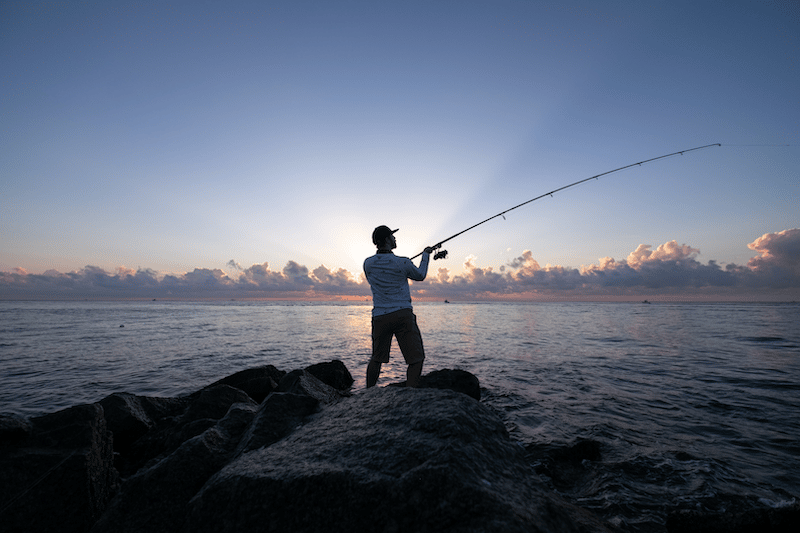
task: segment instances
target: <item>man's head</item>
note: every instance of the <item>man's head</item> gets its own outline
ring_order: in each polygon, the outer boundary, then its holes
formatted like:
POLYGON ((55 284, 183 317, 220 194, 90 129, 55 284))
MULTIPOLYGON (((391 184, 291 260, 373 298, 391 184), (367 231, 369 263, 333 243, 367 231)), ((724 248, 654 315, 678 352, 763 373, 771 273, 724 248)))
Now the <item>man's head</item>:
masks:
POLYGON ((384 225, 375 228, 372 235, 372 240, 375 245, 379 247, 383 246, 388 238, 392 237, 393 235, 399 229, 392 230, 388 227, 384 225))

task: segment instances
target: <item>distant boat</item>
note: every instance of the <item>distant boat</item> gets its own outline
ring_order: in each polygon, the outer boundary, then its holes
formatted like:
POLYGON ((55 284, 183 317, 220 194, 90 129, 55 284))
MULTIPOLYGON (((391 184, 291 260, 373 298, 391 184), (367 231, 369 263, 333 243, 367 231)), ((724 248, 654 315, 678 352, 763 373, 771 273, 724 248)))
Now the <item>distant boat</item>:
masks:
POLYGON ((446 299, 445 298, 444 303, 449 304, 450 302, 446 299))
POLYGON ((647 300, 645 300, 641 303, 648 304, 649 304, 651 303, 647 300))

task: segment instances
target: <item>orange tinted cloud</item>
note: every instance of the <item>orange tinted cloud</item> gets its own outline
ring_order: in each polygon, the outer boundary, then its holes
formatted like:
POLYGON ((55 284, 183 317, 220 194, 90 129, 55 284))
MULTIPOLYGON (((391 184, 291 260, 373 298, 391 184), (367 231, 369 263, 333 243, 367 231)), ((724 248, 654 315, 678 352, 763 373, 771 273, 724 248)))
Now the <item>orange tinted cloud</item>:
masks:
MULTIPOLYGON (((476 257, 466 257, 460 272, 455 273, 431 264, 427 280, 411 285, 415 298, 475 300, 480 299, 589 299, 646 295, 669 295, 690 298, 756 298, 761 295, 767 298, 797 299, 800 294, 800 228, 762 235, 747 246, 759 254, 744 266, 731 264, 721 268, 714 260, 704 264, 699 261, 700 250, 673 240, 658 246, 640 245, 624 259, 603 258, 597 263, 576 268, 550 265, 541 266, 529 249, 498 269, 478 266, 476 257)), ((197 268, 187 273, 162 275, 152 270, 120 267, 110 272, 95 266, 88 266, 78 271, 63 273, 51 270, 41 274, 33 274, 19 267, 9 272, 0 272, 0 299, 158 298, 282 298, 286 299, 327 298, 368 298, 370 291, 362 273, 354 274, 344 269, 320 265, 312 270, 292 260, 279 270, 273 270, 267 262, 244 268, 232 259, 227 266, 234 272, 230 274, 220 269, 197 268)))

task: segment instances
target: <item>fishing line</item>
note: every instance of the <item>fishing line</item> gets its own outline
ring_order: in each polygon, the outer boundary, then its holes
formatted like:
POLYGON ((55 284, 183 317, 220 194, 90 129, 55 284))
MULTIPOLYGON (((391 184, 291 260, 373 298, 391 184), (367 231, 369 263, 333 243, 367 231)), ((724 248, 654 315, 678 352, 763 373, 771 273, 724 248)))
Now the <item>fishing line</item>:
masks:
MULTIPOLYGON (((473 225, 445 239, 430 247, 435 250, 440 248, 446 242, 489 221, 501 216, 505 219, 504 215, 511 211, 540 199, 554 194, 561 191, 588 181, 602 177, 622 170, 654 161, 678 155, 715 146, 723 146, 719 143, 714 143, 667 154, 630 164, 586 178, 556 189, 521 203, 473 225)), ((434 255, 434 259, 447 258, 447 250, 441 250, 434 255)), ((424 253, 421 252, 410 259, 414 259, 424 253)))
POLYGON ((722 144, 718 146, 735 147, 791 147, 797 145, 787 144, 722 144))

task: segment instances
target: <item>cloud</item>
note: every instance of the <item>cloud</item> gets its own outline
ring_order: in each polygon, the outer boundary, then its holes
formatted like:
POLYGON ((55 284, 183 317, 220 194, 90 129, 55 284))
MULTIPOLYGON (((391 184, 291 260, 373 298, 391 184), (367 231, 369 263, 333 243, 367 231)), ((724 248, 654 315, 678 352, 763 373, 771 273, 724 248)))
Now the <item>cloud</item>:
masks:
POLYGON ((441 268, 423 284, 415 284, 420 295, 433 298, 449 298, 600 299, 628 299, 645 296, 690 299, 795 299, 800 295, 800 230, 793 229, 764 235, 747 246, 761 255, 751 259, 747 266, 729 265, 722 267, 712 260, 705 264, 697 260, 700 250, 673 240, 655 247, 645 244, 640 245, 623 260, 607 257, 599 259, 598 263, 574 268, 539 264, 528 249, 496 271, 491 268, 478 268, 474 257, 466 258, 462 273, 455 275, 441 268))
POLYGON ((748 268, 761 280, 768 286, 779 287, 796 287, 800 278, 800 229, 790 229, 776 233, 766 234, 749 244, 749 248, 761 254, 748 262, 748 268))
MULTIPOLYGON (((412 283, 414 298, 477 300, 482 299, 588 299, 652 297, 662 296, 689 299, 797 299, 800 294, 800 228, 763 235, 746 246, 758 254, 745 265, 730 264, 722 267, 712 260, 704 264, 699 261, 700 250, 673 240, 655 247, 642 243, 624 259, 600 258, 597 264, 583 265, 577 268, 539 264, 529 249, 498 269, 479 266, 475 256, 465 258, 461 271, 454 273, 432 263, 426 281, 412 283)), ((245 268, 232 259, 226 265, 229 273, 220 269, 198 268, 186 273, 161 275, 150 269, 120 267, 110 272, 93 265, 66 274, 52 270, 36 275, 20 268, 0 273, 0 299, 164 298, 248 298, 307 299, 367 298, 371 292, 363 274, 321 265, 312 270, 292 260, 279 270, 273 270, 267 262, 245 268)))
POLYGON ((628 256, 627 262, 631 267, 636 268, 647 263, 670 262, 684 262, 688 260, 693 260, 696 255, 701 252, 684 244, 679 246, 674 240, 657 247, 656 251, 650 251, 651 246, 642 244, 637 247, 637 249, 628 256))

